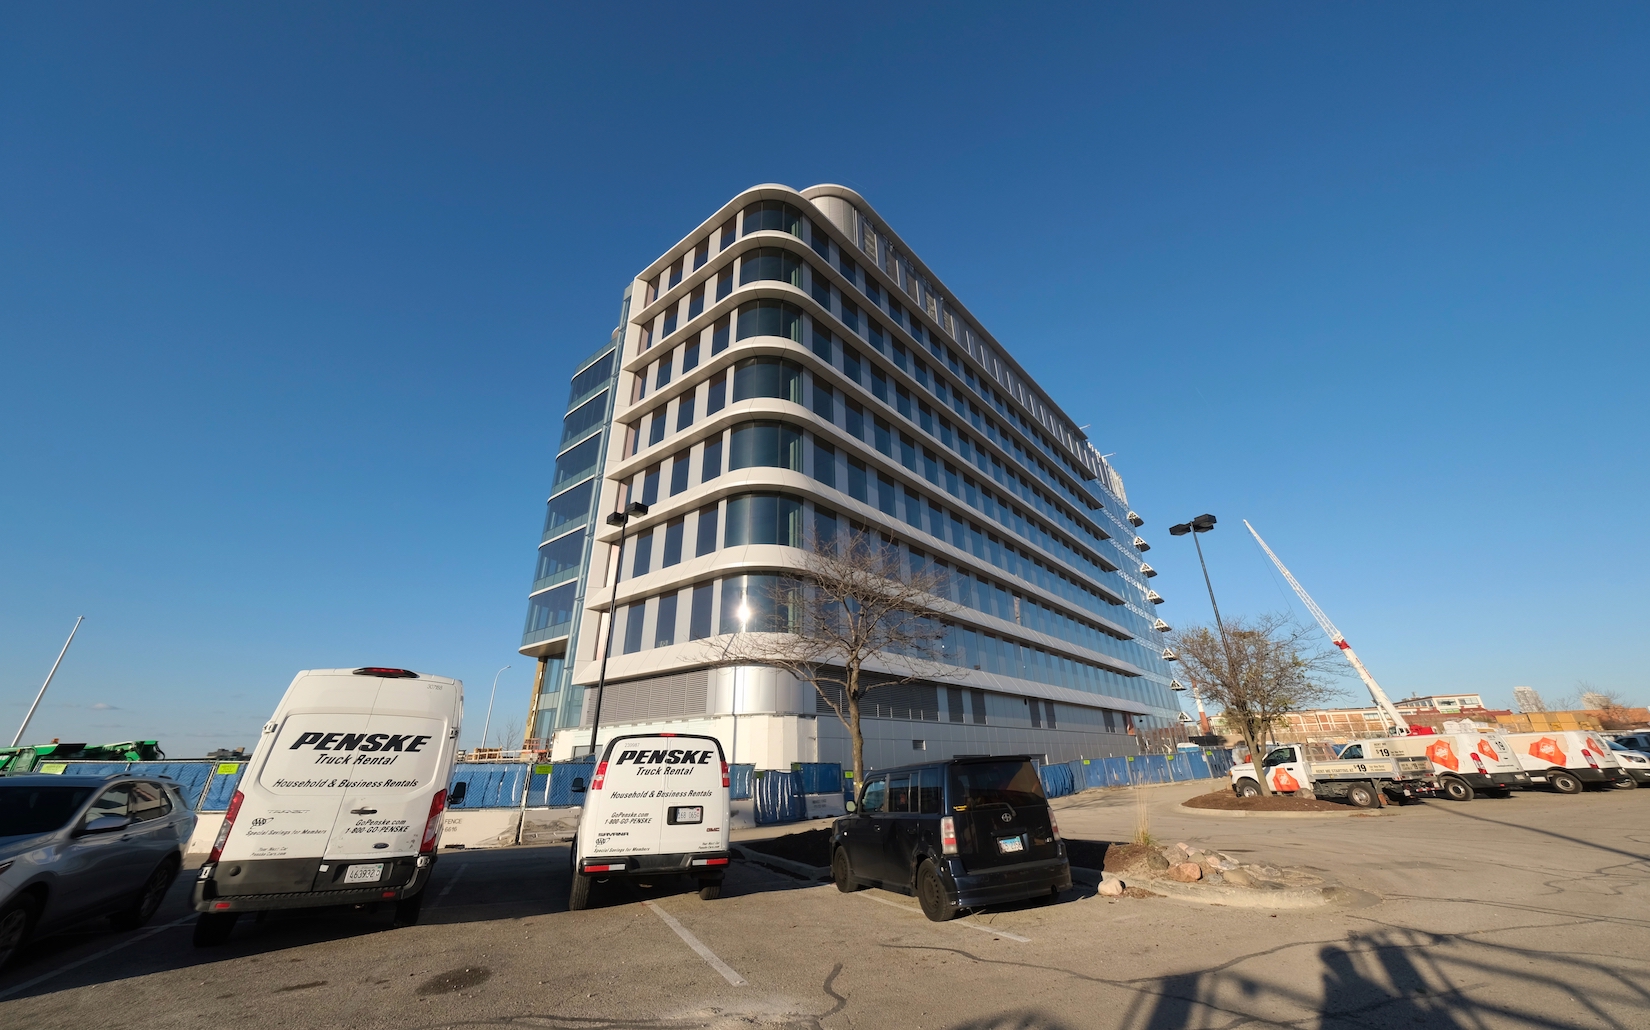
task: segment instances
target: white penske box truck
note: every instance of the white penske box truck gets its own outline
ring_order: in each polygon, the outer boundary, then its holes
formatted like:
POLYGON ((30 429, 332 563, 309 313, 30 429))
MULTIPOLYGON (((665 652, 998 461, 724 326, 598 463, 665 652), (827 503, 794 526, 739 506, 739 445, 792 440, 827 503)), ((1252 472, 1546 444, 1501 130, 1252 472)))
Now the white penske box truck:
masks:
MULTIPOLYGON (((1339 759, 1323 744, 1284 744, 1272 746, 1261 762, 1261 772, 1272 792, 1292 794, 1310 790, 1319 799, 1344 799, 1356 808, 1378 807, 1384 798, 1394 801, 1431 795, 1436 790, 1428 760, 1421 756, 1405 756, 1392 753, 1381 741, 1372 743, 1367 758, 1339 759)), ((1255 766, 1252 761, 1233 766, 1230 772, 1234 792, 1241 796, 1260 795, 1255 766)))
MULTIPOLYGON (((702 900, 719 898, 722 881, 730 861, 730 773, 718 739, 708 736, 664 733, 616 737, 607 744, 586 789, 579 827, 570 851, 571 870, 570 910, 586 908, 594 881, 623 878, 655 882, 672 876, 696 879, 702 900)), ((586 786, 575 780, 573 790, 578 793, 586 786)))
POLYGON ((1631 777, 1605 743, 1601 735, 1592 731, 1549 731, 1510 734, 1506 737, 1516 757, 1534 784, 1543 784, 1560 793, 1578 794, 1587 786, 1607 786, 1622 782, 1631 782, 1631 777))
POLYGON ((1339 757, 1343 759, 1363 758, 1381 748, 1393 755, 1422 756, 1429 761, 1441 795, 1454 801, 1471 801, 1479 792, 1505 798, 1514 787, 1529 787, 1530 775, 1521 768, 1506 738, 1497 733, 1486 731, 1411 735, 1352 742, 1340 749, 1339 757))
POLYGON ((415 923, 434 864, 462 718, 462 682, 401 669, 371 667, 298 672, 264 728, 194 888, 197 946, 221 944, 242 912, 365 904, 393 905, 397 924, 415 923))

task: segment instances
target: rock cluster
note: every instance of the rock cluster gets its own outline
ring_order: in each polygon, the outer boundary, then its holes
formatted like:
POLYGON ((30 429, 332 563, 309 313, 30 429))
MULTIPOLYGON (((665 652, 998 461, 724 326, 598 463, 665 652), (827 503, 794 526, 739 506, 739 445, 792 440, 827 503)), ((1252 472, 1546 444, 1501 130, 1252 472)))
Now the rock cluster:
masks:
POLYGON ((1135 845, 1116 845, 1107 851, 1104 870, 1107 875, 1097 890, 1105 897, 1120 897, 1127 887, 1125 880, 1161 879, 1184 883, 1221 884, 1234 887, 1267 890, 1322 884, 1321 878, 1295 870, 1286 871, 1270 865, 1241 863, 1223 852, 1200 849, 1183 842, 1164 848, 1135 845))

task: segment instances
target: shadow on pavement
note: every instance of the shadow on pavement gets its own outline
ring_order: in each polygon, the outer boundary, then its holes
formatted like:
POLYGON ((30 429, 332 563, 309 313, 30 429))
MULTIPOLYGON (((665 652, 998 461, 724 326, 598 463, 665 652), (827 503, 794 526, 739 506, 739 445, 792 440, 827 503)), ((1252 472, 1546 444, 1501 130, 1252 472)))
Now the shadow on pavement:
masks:
POLYGON ((1557 1030, 1584 1023, 1619 1030, 1632 1030, 1642 1023, 1624 1023, 1609 1012, 1645 1012, 1650 1005, 1650 990, 1626 974, 1583 956, 1558 954, 1406 930, 1360 935, 1319 949, 1317 981, 1273 982, 1224 968, 1137 984, 1146 990, 1135 1010, 1120 1023, 1130 1030, 1189 1030, 1249 1018, 1265 1021, 1285 1008, 1318 1012, 1321 1030, 1416 1027, 1476 1030, 1488 1026, 1512 1025, 1557 1030), (1538 960, 1545 973, 1521 975, 1531 989, 1517 996, 1499 993, 1493 998, 1473 998, 1455 985, 1481 983, 1490 975, 1505 975, 1508 967, 1527 967, 1538 960), (1567 999, 1561 1011, 1552 1009, 1554 998, 1567 999))

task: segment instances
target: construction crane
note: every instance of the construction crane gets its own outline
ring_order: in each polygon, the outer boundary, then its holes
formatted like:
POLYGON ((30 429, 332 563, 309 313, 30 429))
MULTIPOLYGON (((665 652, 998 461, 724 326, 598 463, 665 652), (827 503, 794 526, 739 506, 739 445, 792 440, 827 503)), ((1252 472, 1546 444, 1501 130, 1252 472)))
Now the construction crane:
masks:
POLYGON ((1378 709, 1384 718, 1392 723, 1393 732, 1398 735, 1408 735, 1410 726, 1352 649, 1344 636, 1298 582, 1248 521, 1244 519, 1244 524, 1308 609, 1326 634, 1352 665, 1368 689, 1378 709))

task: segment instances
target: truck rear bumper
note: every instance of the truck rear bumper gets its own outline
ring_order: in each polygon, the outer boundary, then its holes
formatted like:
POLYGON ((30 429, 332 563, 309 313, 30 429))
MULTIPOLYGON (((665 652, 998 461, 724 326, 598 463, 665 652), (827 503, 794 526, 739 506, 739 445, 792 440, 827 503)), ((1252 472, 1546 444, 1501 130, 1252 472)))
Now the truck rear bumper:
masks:
POLYGON ((585 875, 602 879, 615 877, 644 878, 666 875, 690 875, 705 879, 721 879, 732 861, 730 852, 707 852, 700 853, 623 856, 592 856, 581 860, 580 869, 585 875))
MULTIPOLYGON (((420 861, 402 859, 412 866, 406 875, 399 875, 395 860, 386 860, 388 869, 383 882, 354 887, 317 890, 311 889, 239 890, 218 881, 216 868, 204 866, 193 887, 192 902, 197 912, 236 912, 327 907, 404 899, 417 895, 427 885, 434 866, 434 856, 419 856, 420 861)), ((243 868, 257 866, 257 859, 219 864, 243 868)))
POLYGON ((1499 772, 1495 773, 1477 774, 1457 773, 1453 774, 1476 789, 1493 790, 1528 786, 1530 782, 1529 774, 1521 772, 1499 772))

